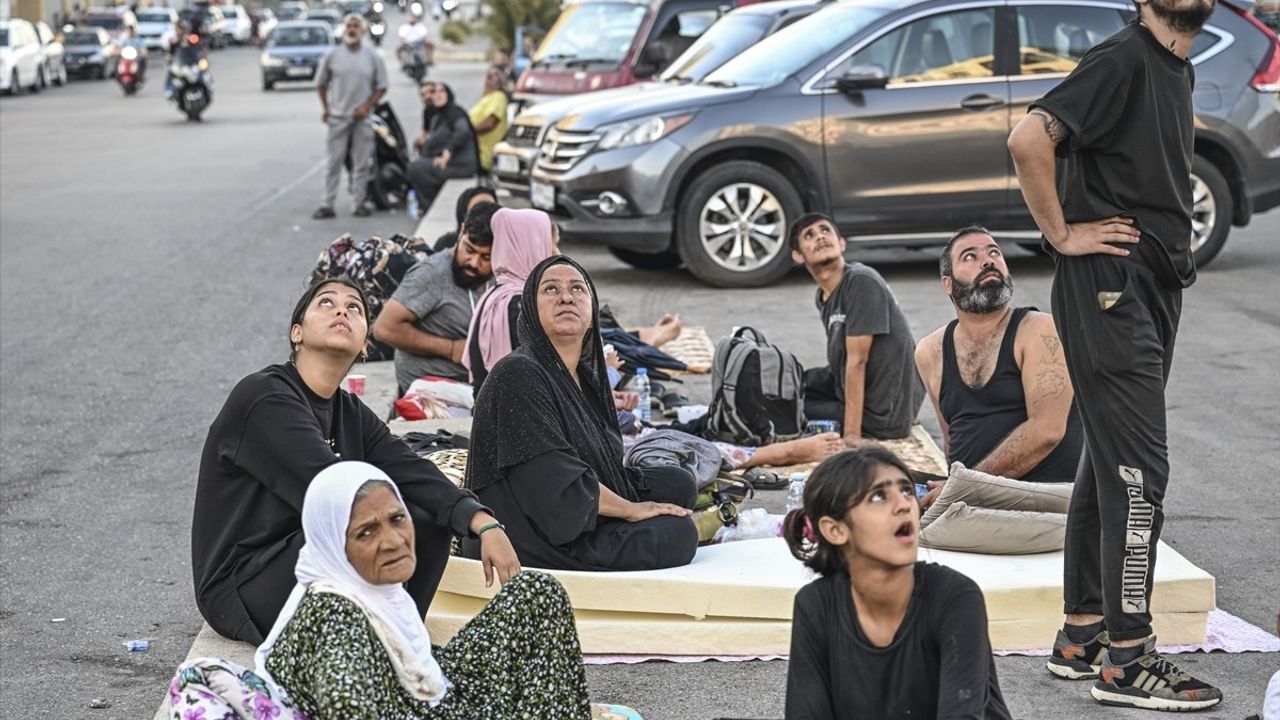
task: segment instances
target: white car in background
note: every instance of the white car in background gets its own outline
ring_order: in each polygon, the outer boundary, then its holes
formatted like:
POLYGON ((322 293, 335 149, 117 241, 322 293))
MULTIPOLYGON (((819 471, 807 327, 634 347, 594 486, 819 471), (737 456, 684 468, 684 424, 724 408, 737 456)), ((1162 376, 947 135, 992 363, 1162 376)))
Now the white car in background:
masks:
POLYGON ((145 41, 148 50, 161 50, 165 48, 167 39, 176 34, 174 28, 179 18, 177 11, 172 8, 156 7, 137 10, 136 15, 138 26, 138 35, 145 41))
POLYGON ((47 23, 40 21, 34 25, 40 44, 40 61, 43 72, 40 78, 43 88, 50 83, 61 86, 67 82, 68 76, 66 65, 65 48, 52 29, 47 23))
POLYGON ((28 21, 19 19, 0 20, 0 91, 16 96, 29 89, 38 91, 40 87, 40 78, 43 73, 40 62, 40 42, 34 26, 28 21))
POLYGON ((219 6, 225 18, 225 32, 229 41, 235 44, 248 44, 252 38, 252 19, 242 5, 224 4, 219 6))

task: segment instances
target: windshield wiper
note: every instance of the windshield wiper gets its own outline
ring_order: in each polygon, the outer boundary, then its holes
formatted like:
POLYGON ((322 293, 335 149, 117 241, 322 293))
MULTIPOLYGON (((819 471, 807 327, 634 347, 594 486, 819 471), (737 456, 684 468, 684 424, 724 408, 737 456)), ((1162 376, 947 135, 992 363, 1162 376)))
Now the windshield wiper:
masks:
POLYGON ((576 58, 566 62, 565 67, 584 66, 600 63, 617 63, 617 60, 606 58, 576 58))
POLYGON ((703 80, 703 84, 709 85, 714 87, 731 88, 737 87, 737 83, 730 80, 703 80))
POLYGON ((531 66, 547 65, 554 61, 577 57, 571 54, 562 53, 560 54, 556 54, 546 55, 531 62, 531 66))

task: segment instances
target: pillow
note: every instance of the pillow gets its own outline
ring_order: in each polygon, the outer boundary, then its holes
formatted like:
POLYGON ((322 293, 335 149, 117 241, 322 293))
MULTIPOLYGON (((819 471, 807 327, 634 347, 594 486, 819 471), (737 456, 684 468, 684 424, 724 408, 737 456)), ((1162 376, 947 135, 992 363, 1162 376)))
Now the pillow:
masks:
POLYGON ((921 530, 919 541, 922 547, 944 550, 997 555, 1016 555, 1053 552, 1063 550, 1067 515, 1058 513, 1006 510, 972 507, 963 502, 954 502, 929 526, 921 530))
POLYGON ((921 518, 921 527, 925 528, 940 518, 952 503, 963 502, 972 507, 981 508, 1067 514, 1068 510, 1073 484, 1029 482, 1005 478, 966 468, 961 463, 957 462, 952 465, 949 478, 944 485, 943 491, 921 518))

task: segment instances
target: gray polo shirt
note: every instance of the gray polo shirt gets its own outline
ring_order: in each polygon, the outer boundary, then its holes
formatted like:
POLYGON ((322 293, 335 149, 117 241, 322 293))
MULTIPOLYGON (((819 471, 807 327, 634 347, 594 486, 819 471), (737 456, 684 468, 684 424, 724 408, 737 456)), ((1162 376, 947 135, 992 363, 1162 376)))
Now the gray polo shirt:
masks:
POLYGON ((333 48, 322 57, 317 74, 317 86, 327 86, 330 117, 339 119, 352 117, 354 109, 366 102, 377 89, 387 89, 388 80, 385 62, 375 49, 367 42, 362 42, 358 50, 352 50, 344 44, 333 48))
MULTIPOLYGON (((391 299, 402 303, 417 319, 414 326, 425 333, 452 340, 465 340, 473 314, 474 306, 488 286, 468 290, 458 286, 452 277, 453 249, 433 255, 409 269, 391 299)), ((468 382, 468 373, 464 367, 445 358, 418 355, 397 349, 395 355, 397 382, 403 388, 422 375, 433 375, 468 382)))

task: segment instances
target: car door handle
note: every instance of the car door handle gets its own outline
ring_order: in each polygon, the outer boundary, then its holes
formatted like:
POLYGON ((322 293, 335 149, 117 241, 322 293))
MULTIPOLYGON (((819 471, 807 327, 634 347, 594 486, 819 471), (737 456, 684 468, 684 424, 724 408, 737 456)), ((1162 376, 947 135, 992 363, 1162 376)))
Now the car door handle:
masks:
POLYGON ((962 108, 973 110, 979 110, 1002 106, 1007 103, 1002 99, 988 94, 977 94, 966 97, 962 100, 960 104, 962 108))

